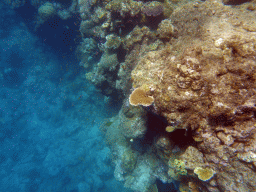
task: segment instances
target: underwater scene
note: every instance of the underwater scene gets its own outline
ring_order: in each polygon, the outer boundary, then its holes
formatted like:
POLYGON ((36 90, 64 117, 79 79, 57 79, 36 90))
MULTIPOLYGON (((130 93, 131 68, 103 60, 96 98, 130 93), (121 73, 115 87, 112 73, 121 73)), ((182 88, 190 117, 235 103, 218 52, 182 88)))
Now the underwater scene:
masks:
POLYGON ((256 192, 256 0, 55 0, 1 0, 0 5, 0 192, 256 192))

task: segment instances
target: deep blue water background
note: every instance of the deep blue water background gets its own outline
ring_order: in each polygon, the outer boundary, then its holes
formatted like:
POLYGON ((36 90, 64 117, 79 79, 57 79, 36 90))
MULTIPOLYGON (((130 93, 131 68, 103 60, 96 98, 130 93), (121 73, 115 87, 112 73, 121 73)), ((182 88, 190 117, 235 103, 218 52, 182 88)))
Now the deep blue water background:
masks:
POLYGON ((22 7, 17 10, 11 10, 0 2, 0 191, 9 192, 62 192, 129 191, 113 178, 113 170, 110 159, 110 150, 105 144, 98 128, 105 118, 115 114, 117 111, 104 103, 104 97, 86 80, 84 75, 86 71, 78 65, 74 52, 75 43, 69 39, 74 39, 75 29, 63 30, 65 26, 61 23, 53 30, 49 23, 42 26, 37 31, 33 31, 33 8, 22 7), (59 34, 70 37, 64 41, 60 38, 55 38, 59 34))

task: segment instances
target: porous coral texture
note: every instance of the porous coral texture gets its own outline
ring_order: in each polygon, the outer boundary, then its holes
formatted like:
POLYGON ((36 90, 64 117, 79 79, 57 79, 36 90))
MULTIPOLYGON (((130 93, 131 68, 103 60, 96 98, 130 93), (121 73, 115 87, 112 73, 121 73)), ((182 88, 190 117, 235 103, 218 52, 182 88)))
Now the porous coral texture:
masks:
MULTIPOLYGON (((255 149, 249 147, 255 144, 255 125, 256 63, 255 59, 256 55, 256 24, 254 20, 256 13, 242 8, 234 8, 224 5, 219 1, 204 1, 206 2, 191 3, 174 10, 170 18, 177 33, 175 38, 171 38, 169 42, 160 50, 148 52, 145 56, 141 57, 131 75, 134 87, 139 87, 144 84, 154 88, 152 92, 154 99, 154 112, 165 117, 170 125, 174 124, 180 128, 190 130, 194 139, 199 143, 195 146, 204 156, 204 163, 216 171, 216 176, 210 184, 202 183, 210 191, 252 191, 256 191, 254 159, 255 149)), ((188 163, 188 168, 193 165, 193 163, 188 163)))

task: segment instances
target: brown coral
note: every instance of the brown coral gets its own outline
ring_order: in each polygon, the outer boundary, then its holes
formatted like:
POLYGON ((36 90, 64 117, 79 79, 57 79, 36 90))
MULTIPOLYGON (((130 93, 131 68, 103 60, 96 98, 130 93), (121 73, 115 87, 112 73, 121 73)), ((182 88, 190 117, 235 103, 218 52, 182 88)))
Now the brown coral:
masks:
MULTIPOLYGON (((105 2, 106 15, 101 21, 107 23, 106 27, 97 27, 103 25, 93 22, 93 29, 102 29, 97 30, 102 37, 112 40, 110 33, 117 35, 120 25, 114 25, 118 23, 124 24, 124 18, 134 24, 130 29, 119 33, 123 47, 127 54, 121 64, 108 65, 102 61, 94 68, 109 72, 108 76, 95 76, 96 72, 91 75, 95 81, 99 81, 100 77, 109 82, 108 86, 115 86, 125 93, 129 93, 130 85, 130 72, 133 85, 136 89, 131 94, 128 102, 122 108, 114 125, 119 132, 115 137, 119 134, 126 145, 135 145, 143 136, 147 140, 145 133, 153 130, 157 133, 151 148, 154 154, 148 150, 143 167, 151 166, 145 162, 156 154, 164 163, 169 157, 169 178, 164 177, 164 182, 170 179, 187 180, 183 183, 184 189, 190 186, 193 190, 214 191, 221 189, 225 191, 256 191, 255 156, 256 92, 256 45, 255 31, 256 33, 255 13, 252 8, 232 7, 223 5, 222 1, 188 1, 172 1, 144 3, 144 7, 139 6, 132 10, 137 1, 124 1, 114 0, 105 2), (165 117, 168 122, 160 129, 154 129, 147 125, 146 113, 150 110, 157 115, 165 117), (148 19, 160 15, 158 30, 144 26, 148 19), (111 75, 118 70, 118 79, 115 83, 111 75), (145 111, 143 107, 137 107, 132 105, 150 105, 155 103, 145 111), (181 134, 185 139, 181 141, 175 140, 175 136, 181 134), (120 20, 115 23, 116 14, 120 20), (212 178, 215 170, 217 174, 212 178), (161 21, 163 16, 167 19, 161 21), (204 182, 211 178, 210 182, 204 182)), ((126 185, 132 188, 136 187, 137 176, 127 174, 126 185)), ((92 27, 83 21, 82 25, 86 30, 92 27)), ((163 168, 163 175, 167 174, 167 170, 163 168)), ((119 59, 121 54, 117 53, 115 57, 119 59)), ((120 48, 111 51, 118 52, 120 48)), ((114 138, 112 144, 116 147, 114 138)))
POLYGON ((148 95, 146 91, 143 88, 139 87, 141 88, 136 88, 131 94, 129 98, 129 103, 134 106, 142 105, 143 106, 149 106, 153 103, 154 99, 153 97, 148 95))

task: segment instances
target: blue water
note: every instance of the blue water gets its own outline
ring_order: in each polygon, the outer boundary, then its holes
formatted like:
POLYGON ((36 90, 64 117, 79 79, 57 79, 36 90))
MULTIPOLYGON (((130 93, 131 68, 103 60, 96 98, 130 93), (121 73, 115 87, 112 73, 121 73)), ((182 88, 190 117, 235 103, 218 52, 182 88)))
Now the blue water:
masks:
MULTIPOLYGON (((84 78, 85 71, 78 64, 73 50, 68 45, 69 41, 64 42, 56 40, 53 31, 41 28, 36 32, 32 30, 33 23, 30 17, 34 11, 24 13, 22 8, 18 10, 12 10, 0 3, 0 126, 0 192, 86 192, 129 191, 113 178, 113 169, 110 158, 110 150, 105 144, 98 128, 106 118, 117 113, 104 103, 104 96, 84 78)), ((73 31, 66 31, 66 33, 73 33, 73 31)))

